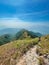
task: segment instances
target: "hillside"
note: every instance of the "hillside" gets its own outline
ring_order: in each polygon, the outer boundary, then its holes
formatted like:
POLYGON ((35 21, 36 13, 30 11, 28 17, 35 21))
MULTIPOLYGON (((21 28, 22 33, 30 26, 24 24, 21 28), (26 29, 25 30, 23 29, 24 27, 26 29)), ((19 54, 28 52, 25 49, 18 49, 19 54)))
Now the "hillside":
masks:
POLYGON ((39 49, 37 50, 39 51, 41 55, 48 53, 49 53, 49 35, 45 35, 47 36, 43 36, 40 38, 40 42, 38 44, 39 49))
POLYGON ((39 55, 40 65, 49 65, 49 35, 45 35, 47 36, 42 36, 40 39, 40 41, 37 46, 37 54, 39 55))
POLYGON ((9 43, 11 44, 7 44, 0 46, 0 64, 3 65, 14 65, 16 62, 16 65, 20 57, 24 54, 32 47, 38 43, 39 39, 40 38, 34 38, 36 39, 32 39, 26 40, 28 39, 23 40, 19 40, 11 42, 9 43), (2 50, 1 51, 1 49, 2 49, 2 50), (12 62, 12 60, 13 60, 13 61, 12 62))
MULTIPOLYGON (((34 38, 42 36, 39 32, 39 35, 38 33, 34 33, 34 32, 23 29, 21 30, 15 34, 13 32, 13 36, 12 34, 5 34, 0 36, 0 45, 1 45, 11 42, 12 40, 16 40, 21 39, 21 40, 26 39, 34 38)), ((12 30, 14 29, 10 30, 12 29, 8 29, 7 33, 8 31, 12 31, 11 32, 15 30, 16 32, 16 29, 12 30)), ((5 30, 5 32, 6 32, 6 31, 5 30)))
MULTIPOLYGON (((27 64, 27 65, 49 65, 48 59, 49 59, 49 35, 43 36, 42 37, 39 37, 40 38, 36 37, 36 38, 30 38, 30 37, 28 37, 28 34, 25 36, 24 39, 21 38, 22 39, 15 40, 1 46, 0 46, 0 65, 26 65, 27 64), (29 64, 28 63, 29 63, 29 64)), ((26 31, 25 31, 26 32, 26 31)), ((25 34, 26 34, 26 33, 25 34)))
POLYGON ((15 37, 18 41, 18 39, 30 38, 34 38, 42 36, 42 34, 38 33, 37 33, 30 31, 23 29, 19 31, 15 36, 15 37))

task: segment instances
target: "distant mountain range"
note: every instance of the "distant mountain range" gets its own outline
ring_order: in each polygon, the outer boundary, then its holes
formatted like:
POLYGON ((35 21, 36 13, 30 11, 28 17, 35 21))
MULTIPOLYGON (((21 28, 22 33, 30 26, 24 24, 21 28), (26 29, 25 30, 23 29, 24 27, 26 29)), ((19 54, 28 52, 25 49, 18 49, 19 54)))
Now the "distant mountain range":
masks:
MULTIPOLYGON (((19 32, 23 30, 24 31, 26 29, 22 29, 14 28, 7 28, 0 30, 0 36, 6 34, 12 34, 12 35, 17 33, 19 30, 19 32)), ((36 36, 41 36, 41 33, 37 33, 30 31, 32 33, 38 35, 36 36)))
POLYGON ((33 38, 39 37, 43 36, 41 35, 43 34, 37 33, 23 29, 21 30, 13 28, 9 28, 7 29, 1 30, 0 33, 0 45, 2 45, 9 42, 13 40, 17 40, 22 39, 20 40, 33 38))
POLYGON ((0 30, 0 36, 6 34, 13 34, 17 33, 20 29, 12 28, 8 28, 0 30))

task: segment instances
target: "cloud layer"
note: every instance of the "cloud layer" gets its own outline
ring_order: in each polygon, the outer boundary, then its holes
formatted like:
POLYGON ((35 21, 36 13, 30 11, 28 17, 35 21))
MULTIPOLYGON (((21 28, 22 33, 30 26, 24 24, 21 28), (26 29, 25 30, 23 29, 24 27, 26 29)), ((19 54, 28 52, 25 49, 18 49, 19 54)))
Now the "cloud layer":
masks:
POLYGON ((15 28, 24 29, 22 28, 26 29, 37 32, 40 32, 44 34, 48 34, 49 33, 49 29, 48 31, 49 27, 49 23, 47 22, 48 23, 44 22, 46 23, 42 22, 28 22, 21 20, 17 18, 11 18, 3 19, 5 18, 1 19, 0 20, 0 29, 9 28, 15 28))

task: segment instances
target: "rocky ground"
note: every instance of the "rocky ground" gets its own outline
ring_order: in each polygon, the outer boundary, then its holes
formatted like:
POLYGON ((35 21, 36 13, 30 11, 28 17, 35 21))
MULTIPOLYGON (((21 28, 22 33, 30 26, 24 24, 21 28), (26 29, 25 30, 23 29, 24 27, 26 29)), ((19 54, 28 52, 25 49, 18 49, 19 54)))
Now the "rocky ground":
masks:
POLYGON ((23 55, 21 59, 19 59, 19 62, 15 65, 39 65, 39 62, 38 57, 39 57, 36 53, 36 49, 37 47, 35 45, 34 47, 30 49, 27 53, 23 55))

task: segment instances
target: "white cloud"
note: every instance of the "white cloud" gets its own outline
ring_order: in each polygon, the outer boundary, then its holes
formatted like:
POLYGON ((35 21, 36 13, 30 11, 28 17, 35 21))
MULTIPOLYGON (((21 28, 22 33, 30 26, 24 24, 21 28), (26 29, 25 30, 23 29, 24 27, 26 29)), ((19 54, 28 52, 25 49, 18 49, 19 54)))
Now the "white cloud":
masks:
POLYGON ((46 33, 48 32, 49 34, 48 28, 49 30, 49 23, 47 22, 36 22, 38 21, 34 22, 26 22, 17 18, 9 18, 5 19, 7 18, 3 18, 1 19, 0 20, 0 29, 9 28, 16 28, 23 29, 23 28, 37 32, 46 33))
POLYGON ((18 19, 18 18, 15 18, 11 19, 1 19, 0 22, 0 28, 2 26, 10 28, 25 28, 29 26, 29 24, 30 23, 26 22, 23 21, 18 19))
POLYGON ((49 23, 47 22, 48 23, 42 22, 26 22, 17 18, 4 18, 6 19, 2 18, 4 19, 0 19, 0 27, 5 26, 3 27, 7 27, 11 28, 9 27, 14 28, 22 28, 33 27, 44 26, 49 27, 49 23))

